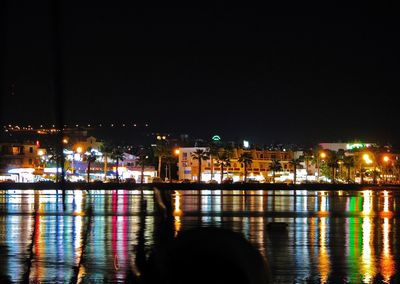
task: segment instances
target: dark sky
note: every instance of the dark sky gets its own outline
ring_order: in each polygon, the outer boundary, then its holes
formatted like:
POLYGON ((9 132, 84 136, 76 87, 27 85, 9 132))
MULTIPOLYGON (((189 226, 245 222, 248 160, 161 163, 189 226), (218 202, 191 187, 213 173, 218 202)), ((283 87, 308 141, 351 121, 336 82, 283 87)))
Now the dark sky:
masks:
MULTIPOLYGON (((191 6, 167 4, 161 6, 153 2, 141 7, 135 2, 65 1, 60 8, 65 116, 67 122, 93 123, 98 122, 149 122, 155 130, 191 134, 208 137, 216 133, 228 138, 249 138, 258 142, 280 141, 297 143, 354 139, 398 143, 400 139, 398 128, 399 52, 398 8, 387 2, 380 2, 379 6, 368 6, 364 3, 342 6, 331 1, 321 6, 305 5, 302 0, 296 6, 289 2, 260 7, 248 6, 244 2, 239 6, 222 5, 204 6, 198 1, 191 6)), ((5 74, 3 88, 2 119, 6 122, 51 122, 54 118, 54 95, 52 91, 53 58, 52 9, 49 1, 7 1, 5 74)))

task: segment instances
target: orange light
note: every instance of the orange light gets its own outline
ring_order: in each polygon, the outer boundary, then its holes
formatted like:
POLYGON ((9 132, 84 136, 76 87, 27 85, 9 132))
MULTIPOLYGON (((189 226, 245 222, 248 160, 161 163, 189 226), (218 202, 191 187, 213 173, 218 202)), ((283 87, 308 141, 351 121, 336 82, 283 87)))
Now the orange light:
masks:
POLYGON ((178 149, 177 149, 174 151, 175 155, 179 155, 180 154, 180 150, 178 149))
POLYGON ((78 148, 76 149, 77 153, 80 153, 78 154, 82 153, 82 147, 78 146, 80 147, 76 147, 78 148))
POLYGON ((322 152, 320 155, 321 158, 326 158, 326 153, 322 152))
POLYGON ((61 141, 65 144, 67 144, 68 143, 68 139, 65 138, 61 141))
POLYGON ((387 162, 391 159, 387 156, 384 156, 383 159, 384 162, 387 162))

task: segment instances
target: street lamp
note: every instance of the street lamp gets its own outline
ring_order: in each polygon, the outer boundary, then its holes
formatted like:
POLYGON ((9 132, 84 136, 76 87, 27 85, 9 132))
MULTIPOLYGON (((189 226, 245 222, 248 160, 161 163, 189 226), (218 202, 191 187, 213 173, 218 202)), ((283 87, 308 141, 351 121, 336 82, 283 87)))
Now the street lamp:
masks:
POLYGON ((388 165, 390 160, 389 156, 385 155, 383 158, 383 160, 385 164, 385 182, 387 182, 388 170, 388 165))
POLYGON ((321 152, 317 158, 317 173, 318 177, 317 178, 319 182, 320 176, 320 161, 326 158, 326 156, 327 156, 325 152, 321 152))

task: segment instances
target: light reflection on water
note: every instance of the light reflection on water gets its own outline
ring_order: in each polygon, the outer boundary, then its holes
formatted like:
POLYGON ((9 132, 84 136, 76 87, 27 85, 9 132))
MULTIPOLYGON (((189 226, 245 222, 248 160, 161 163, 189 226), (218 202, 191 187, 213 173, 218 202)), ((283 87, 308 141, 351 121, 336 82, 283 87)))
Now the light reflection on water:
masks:
MULTIPOLYGON (((214 226, 226 228, 242 233, 260 252, 269 262, 275 283, 305 282, 310 283, 386 283, 398 281, 400 253, 395 242, 399 239, 399 194, 391 191, 334 192, 300 191, 295 193, 288 191, 226 191, 215 190, 199 192, 189 191, 174 191, 172 198, 173 225, 170 229, 173 237, 186 229, 201 226, 214 226), (273 232, 266 229, 267 222, 288 222, 288 231, 273 232)), ((67 191, 64 202, 61 191, 10 191, 0 191, 0 280, 9 279, 15 282, 20 282, 30 260, 31 266, 29 276, 31 281, 69 282, 76 275, 81 282, 119 282, 125 279, 129 268, 141 269, 151 251, 160 240, 161 217, 154 201, 153 191, 144 191, 142 197, 140 191, 113 190, 109 191, 67 191), (33 241, 33 259, 29 260, 29 248, 33 241)))

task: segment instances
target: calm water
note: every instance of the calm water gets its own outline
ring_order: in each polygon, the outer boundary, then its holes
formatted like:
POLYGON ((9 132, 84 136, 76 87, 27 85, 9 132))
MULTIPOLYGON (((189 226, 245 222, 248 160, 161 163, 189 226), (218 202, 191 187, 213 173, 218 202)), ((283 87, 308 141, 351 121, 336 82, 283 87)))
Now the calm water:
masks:
POLYGON ((174 192, 172 201, 174 216, 170 228, 162 229, 163 218, 157 211, 153 191, 145 191, 142 198, 139 191, 67 191, 65 200, 58 191, 9 190, 0 192, 0 274, 2 281, 8 279, 14 282, 21 282, 25 272, 29 271, 30 282, 70 282, 76 277, 82 283, 124 282, 129 266, 140 270, 155 245, 161 242, 166 229, 174 237, 181 231, 189 228, 211 226, 223 227, 240 233, 254 245, 269 263, 275 283, 399 283, 400 279, 400 194, 390 191, 331 192, 313 191, 298 191, 296 195, 289 191, 225 191, 202 191, 200 195, 192 191, 174 192), (288 223, 287 231, 266 230, 266 224, 279 221, 288 223))

